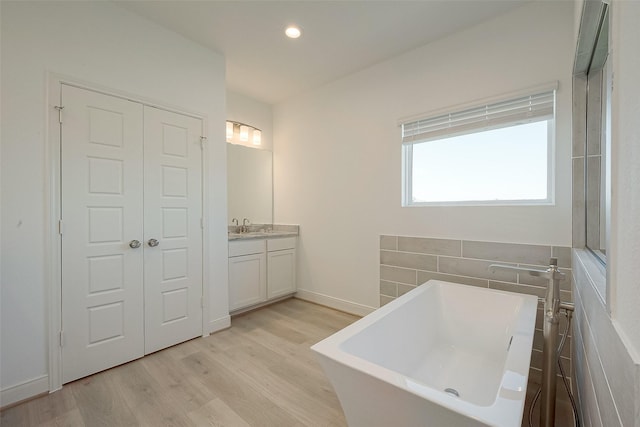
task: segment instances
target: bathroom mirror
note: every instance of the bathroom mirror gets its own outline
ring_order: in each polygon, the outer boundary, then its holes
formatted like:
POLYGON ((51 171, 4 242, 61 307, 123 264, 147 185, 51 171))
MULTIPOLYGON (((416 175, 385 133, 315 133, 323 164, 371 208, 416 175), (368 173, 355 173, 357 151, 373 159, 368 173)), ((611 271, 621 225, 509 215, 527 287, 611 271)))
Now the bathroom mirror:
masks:
POLYGON ((230 225, 233 218, 237 218, 242 225, 243 218, 249 219, 252 224, 273 224, 273 173, 272 152, 234 144, 227 144, 228 206, 228 220, 230 225))

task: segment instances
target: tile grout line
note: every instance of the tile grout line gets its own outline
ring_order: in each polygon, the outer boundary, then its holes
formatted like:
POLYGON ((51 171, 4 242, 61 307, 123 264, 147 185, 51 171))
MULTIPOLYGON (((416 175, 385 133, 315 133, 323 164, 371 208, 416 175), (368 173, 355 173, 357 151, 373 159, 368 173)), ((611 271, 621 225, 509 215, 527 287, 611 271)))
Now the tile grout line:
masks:
MULTIPOLYGON (((464 256, 464 241, 459 241, 461 245, 461 255, 456 255, 437 253, 439 251, 421 252, 415 252, 403 250, 380 249, 381 251, 394 252, 401 254, 410 254, 432 256, 439 256, 451 258, 456 258, 466 260, 490 262, 501 262, 509 264, 539 267, 548 267, 548 263, 540 263, 521 261, 512 261, 464 256)), ((531 244, 509 243, 478 241, 476 242, 483 243, 500 244, 513 245, 528 246, 547 247, 552 255, 554 247, 561 248, 569 248, 571 247, 548 245, 535 245, 531 244)), ((563 266, 559 268, 570 270, 573 269, 573 265, 566 267, 563 266)), ((454 242, 458 240, 450 240, 454 242)))

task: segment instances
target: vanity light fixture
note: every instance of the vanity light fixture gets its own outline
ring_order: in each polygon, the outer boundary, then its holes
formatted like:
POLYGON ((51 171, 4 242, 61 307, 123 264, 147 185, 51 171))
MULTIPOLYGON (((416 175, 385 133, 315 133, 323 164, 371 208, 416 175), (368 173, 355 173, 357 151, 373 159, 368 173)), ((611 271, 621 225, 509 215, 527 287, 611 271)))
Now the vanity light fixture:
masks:
POLYGON ((261 145, 261 130, 250 125, 238 122, 230 121, 226 121, 226 141, 229 143, 244 145, 250 141, 257 146, 261 145))
POLYGON ((290 38, 295 39, 299 38, 301 36, 301 32, 300 28, 294 25, 291 25, 286 28, 285 32, 286 36, 290 38))

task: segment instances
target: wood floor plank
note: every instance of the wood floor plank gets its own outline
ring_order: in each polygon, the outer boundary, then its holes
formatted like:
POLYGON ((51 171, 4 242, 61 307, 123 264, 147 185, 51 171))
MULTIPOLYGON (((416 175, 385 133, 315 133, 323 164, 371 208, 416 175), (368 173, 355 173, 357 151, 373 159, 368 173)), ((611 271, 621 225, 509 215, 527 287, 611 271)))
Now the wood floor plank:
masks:
POLYGON ((203 353, 195 353, 183 359, 194 371, 202 382, 209 387, 216 390, 222 401, 236 413, 251 425, 258 426, 295 426, 302 425, 294 417, 271 401, 268 396, 263 395, 234 371, 230 369, 225 365, 203 353))
POLYGON ((316 423, 323 425, 344 425, 344 419, 342 413, 339 409, 339 403, 332 392, 333 398, 327 399, 327 395, 323 391, 323 386, 303 373, 309 373, 308 368, 303 372, 288 358, 284 364, 281 355, 257 343, 244 342, 230 348, 215 357, 230 367, 249 384, 266 396, 276 404, 290 413, 305 425, 312 425, 316 423), (282 365, 286 365, 286 370, 278 369, 282 365))
MULTIPOLYGON (((345 427, 346 423, 338 400, 329 382, 308 347, 355 321, 358 317, 296 299, 291 299, 232 318, 231 328, 204 338, 198 338, 66 385, 59 391, 4 410, 0 414, 1 427, 62 426, 76 427, 123 426, 154 426, 277 427, 300 426, 321 427, 326 426, 345 427)), ((571 425, 571 413, 567 401, 558 403, 557 425, 571 425)), ((527 425, 528 409, 535 387, 528 391, 527 405, 522 425, 527 425)))
POLYGON ((64 424, 64 419, 75 419, 75 416, 66 416, 71 412, 77 411, 77 404, 75 400, 71 389, 66 388, 57 392, 29 402, 30 424, 33 425, 43 424, 53 419, 58 419, 64 424))
POLYGON ((165 395, 171 401, 186 414, 187 414, 204 406, 217 397, 213 390, 209 389, 196 379, 184 365, 171 358, 164 357, 161 353, 157 353, 141 359, 141 363, 145 368, 154 378, 165 395))
POLYGON ((272 334, 270 330, 260 327, 261 319, 255 319, 247 318, 235 325, 236 328, 242 331, 246 339, 254 340, 275 351, 277 351, 296 360, 304 362, 308 365, 310 369, 320 369, 309 348, 314 343, 321 339, 313 339, 302 345, 297 345, 283 340, 279 340, 272 334))
POLYGON ((198 338, 155 353, 129 363, 65 385, 61 390, 0 412, 0 425, 5 426, 168 426, 266 427, 310 426, 315 427, 326 426, 345 427, 346 423, 337 396, 308 347, 359 318, 354 316, 296 299, 289 300, 232 318, 232 327, 205 338, 198 338))
POLYGON ((184 411, 180 411, 175 402, 170 399, 157 382, 148 372, 142 363, 131 363, 112 371, 112 375, 109 376, 108 381, 117 394, 121 395, 138 422, 139 425, 150 426, 165 426, 187 427, 192 425, 184 411))
POLYGON ((310 304, 304 301, 294 299, 288 304, 281 304, 273 306, 273 311, 287 316, 292 319, 296 319, 303 322, 304 325, 308 324, 324 328, 332 333, 354 322, 359 317, 349 314, 332 310, 331 315, 327 315, 327 308, 314 304, 310 304))
POLYGON ((250 425, 230 408, 220 399, 216 398, 211 401, 197 410, 191 411, 188 415, 190 419, 195 425, 200 426, 227 427, 252 427, 250 425))
POLYGON ((329 397, 334 407, 338 407, 337 398, 327 378, 316 360, 306 346, 302 349, 298 346, 282 343, 275 344, 268 334, 256 330, 250 335, 242 335, 247 343, 254 343, 272 352, 273 357, 267 357, 266 353, 260 354, 259 359, 264 366, 270 371, 304 390, 316 399, 324 400, 329 397))
MULTIPOLYGON (((295 325, 295 332, 302 337, 300 341, 288 340, 297 344, 307 344, 311 345, 325 338, 344 326, 338 328, 328 327, 324 325, 321 319, 311 316, 303 319, 299 317, 290 316, 277 312, 275 310, 263 313, 261 317, 261 322, 269 324, 277 325, 284 331, 292 329, 291 325, 295 325)), ((271 332, 274 328, 267 329, 271 332)), ((286 335, 282 337, 287 338, 286 335)))
POLYGON ((25 403, 5 409, 0 413, 0 426, 29 426, 29 415, 28 404, 31 402, 25 402, 25 403))
POLYGON ((86 425, 98 427, 104 426, 107 427, 115 425, 124 426, 135 426, 139 424, 134 415, 129 408, 121 395, 109 385, 107 380, 111 372, 106 371, 77 381, 68 385, 71 389, 78 408, 86 425))
POLYGON ((70 411, 69 411, 50 419, 38 424, 43 427, 83 427, 87 424, 85 424, 80 411, 78 408, 76 408, 70 411))

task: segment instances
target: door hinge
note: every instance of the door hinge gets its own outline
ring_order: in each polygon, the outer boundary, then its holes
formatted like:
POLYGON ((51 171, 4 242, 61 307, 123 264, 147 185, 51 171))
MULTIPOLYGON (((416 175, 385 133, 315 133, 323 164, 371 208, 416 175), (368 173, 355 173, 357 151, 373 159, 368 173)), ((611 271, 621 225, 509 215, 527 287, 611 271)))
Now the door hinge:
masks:
POLYGON ((207 137, 203 136, 200 137, 200 142, 201 150, 204 150, 204 147, 207 141, 207 137))
POLYGON ((200 218, 200 223, 201 229, 204 229, 204 218, 200 218))
POLYGON ((63 123, 62 118, 62 111, 64 108, 64 106, 54 106, 54 108, 58 111, 59 117, 59 123, 61 124, 63 123))
POLYGON ((63 347, 64 345, 64 335, 62 329, 59 333, 59 343, 60 347, 63 347))
POLYGON ((610 87, 611 85, 610 89, 613 94, 614 90, 614 79, 615 75, 612 71, 611 76, 611 82, 610 87))
POLYGON ((61 235, 63 234, 63 222, 64 221, 60 220, 58 222, 58 234, 61 235))

